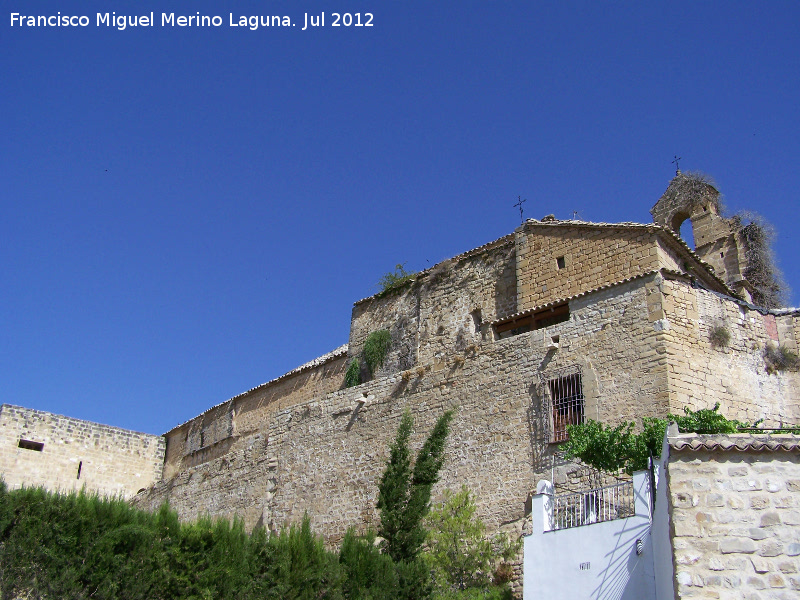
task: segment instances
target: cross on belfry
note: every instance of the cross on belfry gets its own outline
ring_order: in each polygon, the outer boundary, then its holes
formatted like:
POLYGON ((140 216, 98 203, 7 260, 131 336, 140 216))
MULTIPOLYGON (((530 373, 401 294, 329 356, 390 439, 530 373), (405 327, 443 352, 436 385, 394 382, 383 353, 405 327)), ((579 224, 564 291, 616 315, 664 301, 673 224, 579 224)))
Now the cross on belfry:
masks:
POLYGON ((675 154, 673 162, 672 163, 676 165, 676 176, 680 174, 679 164, 679 160, 683 158, 676 155, 675 154))
POLYGON ((521 223, 524 223, 523 212, 523 203, 527 201, 526 199, 521 199, 521 196, 518 196, 518 201, 514 206, 514 207, 518 207, 520 212, 521 223))

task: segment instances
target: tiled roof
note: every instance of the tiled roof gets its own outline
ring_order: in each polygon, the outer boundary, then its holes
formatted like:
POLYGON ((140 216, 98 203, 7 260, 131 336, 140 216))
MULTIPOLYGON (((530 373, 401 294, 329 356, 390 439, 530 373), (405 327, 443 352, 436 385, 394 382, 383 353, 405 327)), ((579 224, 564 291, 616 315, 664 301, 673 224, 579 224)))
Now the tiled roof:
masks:
POLYGON ((768 451, 773 452, 778 451, 795 452, 800 450, 800 436, 787 434, 776 434, 760 433, 756 434, 744 433, 737 434, 719 434, 715 435, 693 434, 680 434, 668 437, 669 448, 673 451, 738 451, 742 452, 749 451, 768 451))
POLYGON ((313 360, 303 364, 288 372, 282 375, 243 392, 208 409, 199 415, 194 417, 172 429, 177 429, 188 423, 197 419, 221 406, 229 403, 248 394, 289 377, 314 368, 347 354, 349 344, 345 344, 313 360))
POLYGON ((542 305, 538 305, 532 308, 499 318, 493 321, 481 323, 481 325, 494 325, 527 316, 539 311, 549 308, 604 290, 659 273, 659 270, 652 270, 637 275, 614 282, 602 285, 579 293, 572 296, 555 299, 542 305))

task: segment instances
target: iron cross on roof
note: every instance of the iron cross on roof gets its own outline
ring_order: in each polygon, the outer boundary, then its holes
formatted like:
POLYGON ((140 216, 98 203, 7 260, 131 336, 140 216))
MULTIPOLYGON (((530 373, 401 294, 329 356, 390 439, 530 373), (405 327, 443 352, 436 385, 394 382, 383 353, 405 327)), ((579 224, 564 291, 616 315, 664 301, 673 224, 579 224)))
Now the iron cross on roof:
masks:
POLYGON ((673 162, 672 163, 676 165, 676 176, 680 174, 679 164, 679 160, 683 158, 676 155, 675 154, 673 162))
POLYGON ((514 206, 514 207, 518 207, 520 212, 521 223, 524 223, 523 212, 523 203, 527 201, 526 199, 521 199, 521 196, 518 196, 518 201, 514 206))

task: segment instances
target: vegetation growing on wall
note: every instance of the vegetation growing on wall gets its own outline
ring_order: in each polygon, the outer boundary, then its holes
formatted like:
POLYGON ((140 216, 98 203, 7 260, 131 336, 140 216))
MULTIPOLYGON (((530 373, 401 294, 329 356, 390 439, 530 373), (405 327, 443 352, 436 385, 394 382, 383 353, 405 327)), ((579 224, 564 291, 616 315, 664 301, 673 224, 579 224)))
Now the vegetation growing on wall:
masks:
POLYGON ((367 337, 364 344, 363 353, 364 358, 371 375, 373 375, 384 363, 387 351, 391 345, 391 335, 388 330, 382 329, 370 333, 367 337))
POLYGON ((609 427, 593 420, 588 420, 582 424, 567 426, 569 440, 560 446, 568 459, 577 458, 598 469, 612 472, 622 469, 629 474, 647 468, 649 456, 660 457, 664 435, 669 422, 675 421, 680 431, 706 434, 735 433, 742 429, 755 428, 761 421, 751 424, 728 419, 718 412, 719 402, 711 409, 702 409, 695 412, 685 407, 683 416, 670 414, 668 419, 642 418, 642 432, 633 434, 635 423, 625 422, 615 427, 609 427))
POLYGON ((796 353, 784 345, 777 346, 771 344, 766 346, 764 353, 764 359, 769 373, 773 373, 779 371, 796 371, 800 370, 800 356, 796 353))
POLYGON ((394 270, 383 275, 380 279, 377 285, 379 289, 378 296, 380 297, 393 291, 401 289, 407 284, 413 282, 418 273, 405 270, 405 263, 396 265, 394 270))
POLYGON ((356 356, 350 363, 346 371, 344 381, 345 387, 349 388, 361 384, 360 371, 360 361, 356 356))
POLYGON ((714 348, 724 348, 729 346, 731 334, 727 327, 723 325, 717 325, 712 327, 709 333, 709 341, 714 348))
POLYGON ((781 273, 776 266, 772 246, 775 235, 774 227, 761 216, 751 212, 743 212, 734 216, 738 223, 742 223, 741 234, 744 244, 745 257, 747 262, 743 275, 752 287, 753 302, 757 305, 767 308, 776 308, 783 305, 788 291, 781 273))

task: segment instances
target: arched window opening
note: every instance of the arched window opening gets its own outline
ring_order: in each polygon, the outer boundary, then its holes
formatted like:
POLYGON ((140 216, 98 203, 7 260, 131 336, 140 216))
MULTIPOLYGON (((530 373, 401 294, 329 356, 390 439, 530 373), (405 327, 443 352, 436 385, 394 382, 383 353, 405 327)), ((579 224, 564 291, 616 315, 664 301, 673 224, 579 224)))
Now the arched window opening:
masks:
POLYGON ((676 213, 673 218, 671 227, 674 232, 678 234, 681 238, 693 251, 695 247, 694 241, 694 237, 691 219, 690 219, 688 214, 684 213, 676 213))

